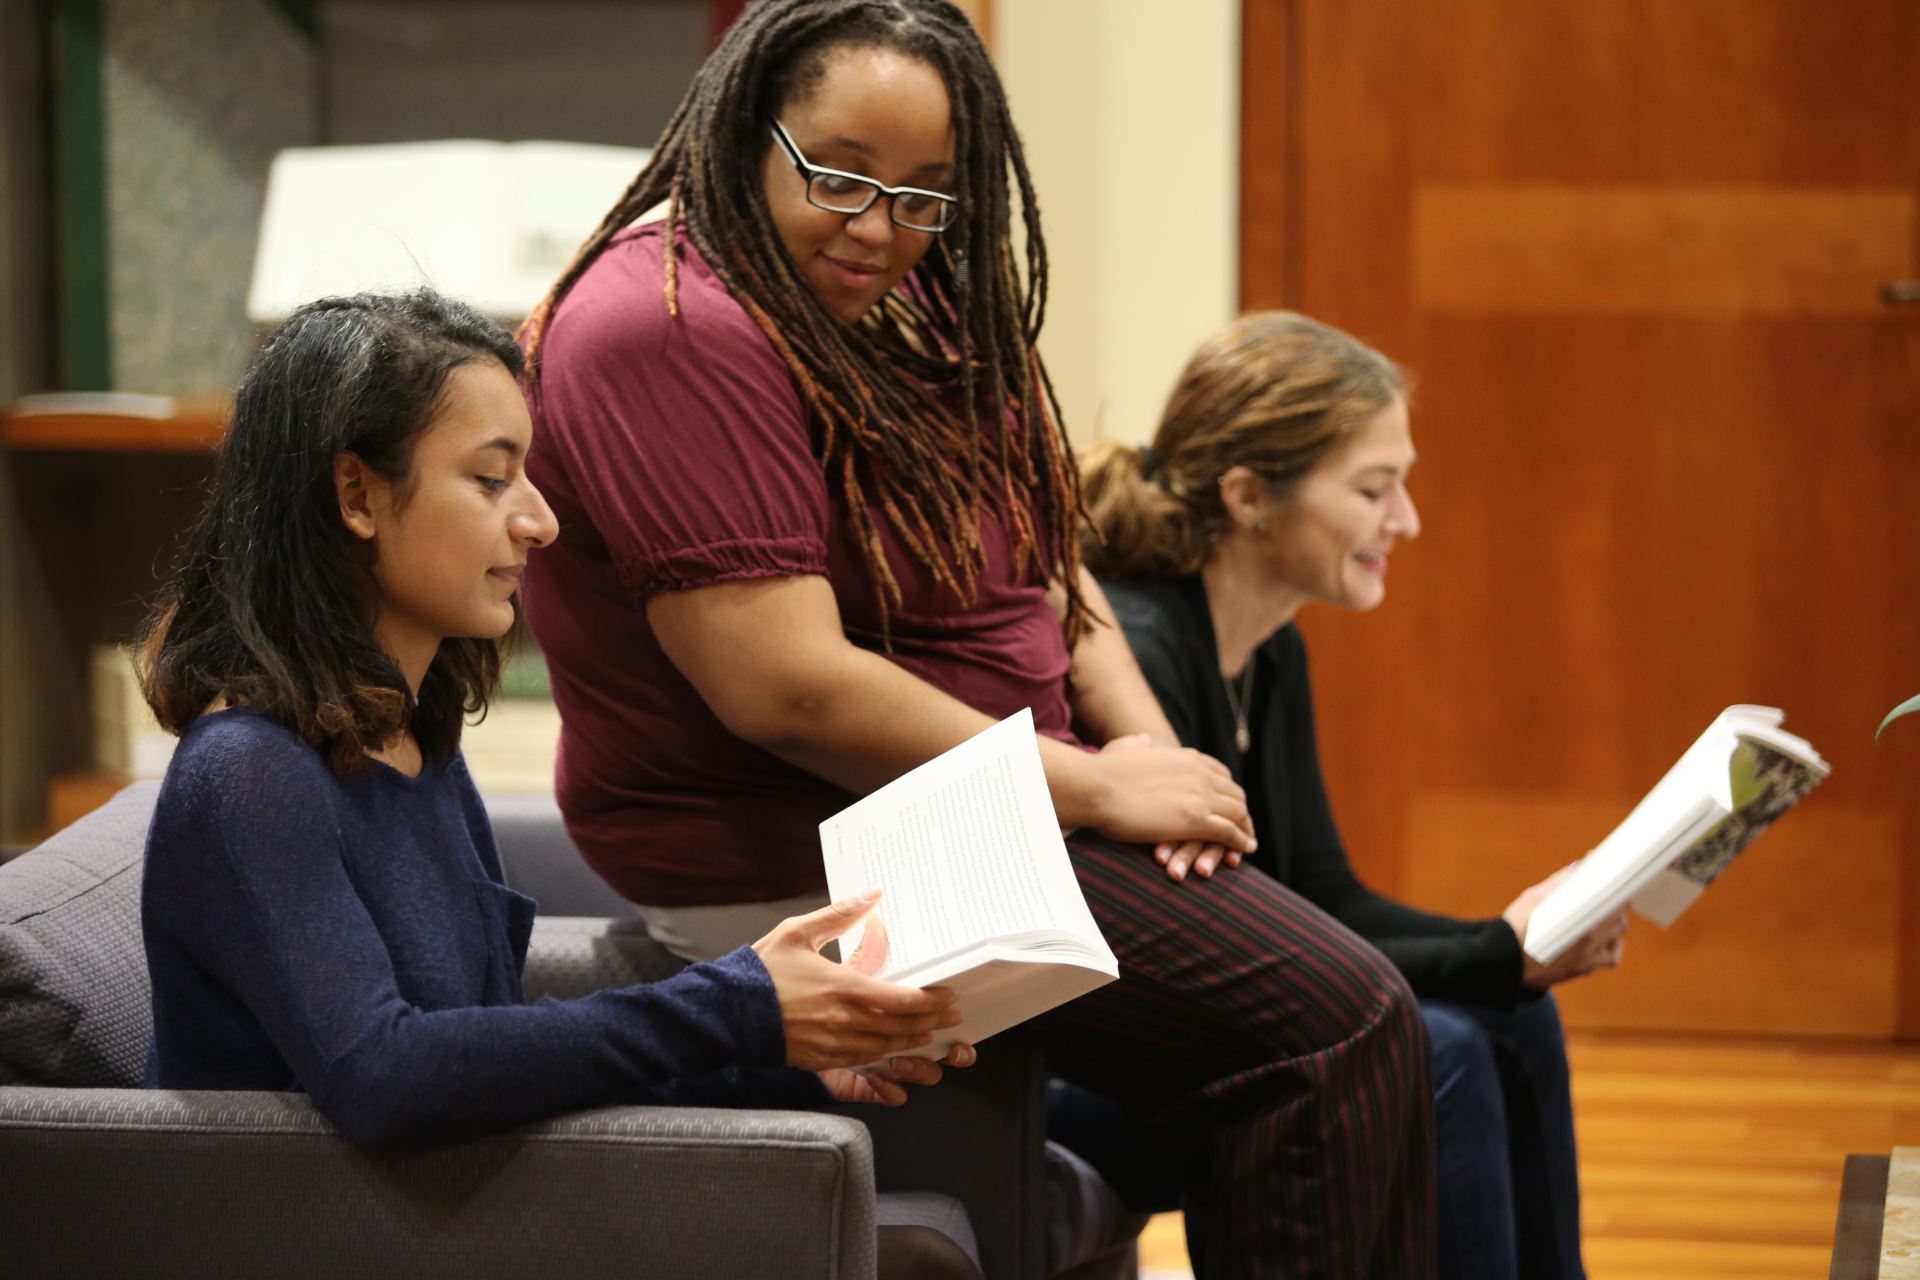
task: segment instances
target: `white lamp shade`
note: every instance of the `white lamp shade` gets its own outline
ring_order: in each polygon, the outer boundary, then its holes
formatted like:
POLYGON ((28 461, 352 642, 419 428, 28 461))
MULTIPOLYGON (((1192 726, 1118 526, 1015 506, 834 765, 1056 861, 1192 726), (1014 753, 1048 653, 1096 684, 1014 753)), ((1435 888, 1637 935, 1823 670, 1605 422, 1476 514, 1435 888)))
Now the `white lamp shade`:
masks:
POLYGON ((503 321, 517 321, 531 310, 651 156, 647 149, 550 142, 505 143, 465 140, 362 146, 295 148, 280 152, 271 167, 248 306, 249 318, 260 325, 278 324, 300 305, 320 297, 369 290, 403 290, 427 284, 503 321))

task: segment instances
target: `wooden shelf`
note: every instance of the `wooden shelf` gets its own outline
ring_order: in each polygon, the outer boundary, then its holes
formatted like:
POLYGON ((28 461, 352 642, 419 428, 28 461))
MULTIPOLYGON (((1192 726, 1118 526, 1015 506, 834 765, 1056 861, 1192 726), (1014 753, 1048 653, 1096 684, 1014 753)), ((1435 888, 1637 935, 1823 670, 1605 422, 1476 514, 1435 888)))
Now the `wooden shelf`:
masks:
POLYGON ((0 445, 11 450, 141 453, 202 453, 211 451, 222 438, 231 409, 230 402, 218 399, 177 400, 169 417, 152 417, 103 413, 20 413, 10 408, 0 423, 0 445))

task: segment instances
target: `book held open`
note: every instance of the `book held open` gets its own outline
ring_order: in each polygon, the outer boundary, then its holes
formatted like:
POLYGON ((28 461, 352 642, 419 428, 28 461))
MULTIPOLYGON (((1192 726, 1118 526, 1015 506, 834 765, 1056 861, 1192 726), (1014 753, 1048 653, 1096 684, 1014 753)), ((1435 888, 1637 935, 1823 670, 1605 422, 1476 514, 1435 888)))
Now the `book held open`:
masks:
MULTIPOLYGON (((838 901, 877 887, 885 891, 874 913, 885 922, 889 952, 879 977, 913 987, 944 986, 954 991, 965 1020, 915 1054, 938 1059, 957 1041, 974 1043, 1118 978, 1118 967, 1078 888, 1046 783, 1029 708, 1024 709, 865 797, 819 825, 829 894, 838 901)), ((864 921, 841 938, 842 954, 852 954, 864 932, 864 921)))
POLYGON ((1775 708, 1737 704, 1724 710, 1628 815, 1534 911, 1528 923, 1525 952, 1547 965, 1625 904, 1662 927, 1670 925, 1753 839, 1829 773, 1829 767, 1809 742, 1780 728, 1785 713, 1775 708))

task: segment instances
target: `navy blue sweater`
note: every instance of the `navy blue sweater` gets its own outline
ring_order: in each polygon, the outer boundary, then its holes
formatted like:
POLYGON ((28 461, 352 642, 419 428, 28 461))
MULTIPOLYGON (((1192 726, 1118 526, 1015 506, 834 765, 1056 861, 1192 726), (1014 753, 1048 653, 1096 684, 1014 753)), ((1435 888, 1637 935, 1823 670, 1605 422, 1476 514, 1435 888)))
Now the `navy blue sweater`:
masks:
POLYGON ((146 852, 142 918, 155 1017, 147 1083, 163 1088, 304 1091, 345 1134, 365 1143, 412 1143, 478 1136, 574 1109, 629 1102, 806 1106, 829 1100, 816 1077, 784 1067, 784 1031, 770 977, 750 947, 661 981, 574 999, 524 1004, 520 979, 535 909, 532 900, 506 887, 482 804, 460 758, 410 778, 382 764, 343 779, 290 731, 250 710, 233 709, 202 716, 185 732, 160 792, 146 852))

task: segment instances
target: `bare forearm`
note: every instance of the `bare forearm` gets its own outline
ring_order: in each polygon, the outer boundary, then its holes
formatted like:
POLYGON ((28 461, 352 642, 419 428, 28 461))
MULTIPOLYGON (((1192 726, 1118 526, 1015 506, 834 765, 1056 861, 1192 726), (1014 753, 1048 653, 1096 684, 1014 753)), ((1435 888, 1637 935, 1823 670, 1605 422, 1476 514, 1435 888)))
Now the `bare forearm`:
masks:
MULTIPOLYGON (((810 697, 794 705, 794 714, 773 732, 760 732, 758 744, 786 761, 859 794, 866 794, 990 726, 991 719, 881 656, 851 648, 822 673, 810 697)), ((1098 826, 1105 812, 1107 790, 1088 751, 1041 735, 1039 741, 1041 760, 1062 826, 1098 826)))
MULTIPOLYGON (((648 615, 663 648, 725 726, 738 737, 858 794, 868 793, 989 726, 990 719, 890 661, 847 642, 832 592, 822 578, 800 577, 725 584, 651 600, 648 615)), ((1042 737, 1041 757, 1060 823, 1093 827, 1126 840, 1233 839, 1245 826, 1244 795, 1218 763, 1180 749, 1156 747, 1126 737, 1095 754, 1042 737)))
POLYGON ((756 722, 730 725, 736 733, 791 763, 861 795, 870 792, 991 725, 991 719, 879 655, 847 645, 825 662, 813 665, 804 689, 785 701, 785 713, 759 717, 756 722))

